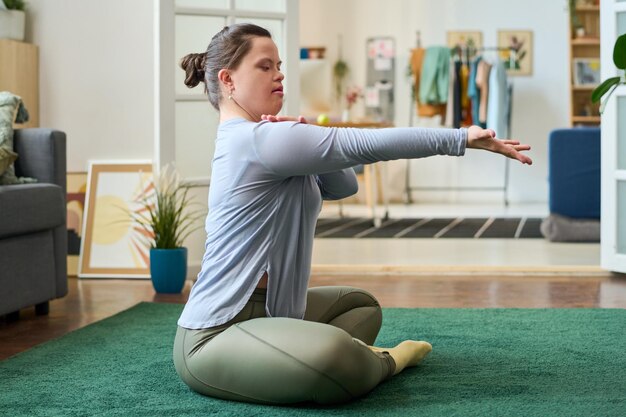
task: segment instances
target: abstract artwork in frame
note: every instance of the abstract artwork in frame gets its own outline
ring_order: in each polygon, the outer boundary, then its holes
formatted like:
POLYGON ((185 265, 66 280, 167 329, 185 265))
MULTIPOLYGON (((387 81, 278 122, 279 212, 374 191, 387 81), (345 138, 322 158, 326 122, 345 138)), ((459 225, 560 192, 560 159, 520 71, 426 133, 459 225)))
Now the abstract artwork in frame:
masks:
POLYGON ((447 31, 447 46, 455 53, 461 55, 460 58, 464 59, 471 58, 476 55, 478 49, 483 48, 483 36, 481 31, 447 31))
POLYGON ((533 58, 533 42, 532 31, 524 30, 498 30, 498 47, 500 50, 500 56, 505 66, 508 75, 519 75, 526 76, 532 74, 533 58))
POLYGON ((151 235, 133 219, 132 213, 141 213, 145 211, 144 202, 154 197, 154 185, 152 181, 152 163, 148 161, 128 162, 90 162, 89 167, 85 211, 83 223, 78 276, 82 278, 149 278, 149 254, 151 235))
POLYGON ((600 64, 600 60, 597 58, 574 58, 572 63, 573 65, 573 78, 575 86, 588 86, 595 87, 601 83, 600 64))

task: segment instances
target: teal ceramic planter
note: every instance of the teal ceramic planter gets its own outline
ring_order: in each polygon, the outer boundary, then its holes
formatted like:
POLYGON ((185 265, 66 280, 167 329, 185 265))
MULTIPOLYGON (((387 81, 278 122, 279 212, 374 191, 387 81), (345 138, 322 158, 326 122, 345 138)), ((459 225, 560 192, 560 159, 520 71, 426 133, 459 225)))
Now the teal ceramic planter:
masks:
POLYGON ((187 248, 166 249, 150 249, 150 270, 152 283, 154 288, 157 293, 180 293, 184 286, 187 273, 187 248))

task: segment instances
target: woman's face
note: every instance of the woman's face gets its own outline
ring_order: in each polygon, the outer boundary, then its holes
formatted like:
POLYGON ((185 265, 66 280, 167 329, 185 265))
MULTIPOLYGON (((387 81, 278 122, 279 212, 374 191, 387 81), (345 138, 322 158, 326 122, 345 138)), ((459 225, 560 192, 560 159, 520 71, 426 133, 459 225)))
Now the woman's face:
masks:
POLYGON ((259 117, 264 114, 277 114, 283 106, 283 89, 282 82, 284 75, 280 72, 281 62, 278 54, 278 50, 272 39, 264 37, 257 37, 252 40, 252 46, 249 52, 245 55, 237 69, 231 72, 231 77, 234 87, 232 95, 236 102, 252 115, 259 117))

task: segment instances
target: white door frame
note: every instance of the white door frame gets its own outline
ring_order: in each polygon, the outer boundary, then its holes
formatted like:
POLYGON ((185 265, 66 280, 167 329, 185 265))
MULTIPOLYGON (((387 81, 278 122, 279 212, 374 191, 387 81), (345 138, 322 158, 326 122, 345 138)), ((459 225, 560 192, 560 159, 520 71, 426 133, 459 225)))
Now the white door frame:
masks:
MULTIPOLYGON (((620 86, 616 90, 604 109, 601 120, 601 260, 602 268, 612 271, 626 273, 626 254, 621 254, 617 252, 618 214, 626 212, 626 207, 620 207, 617 192, 617 186, 620 181, 626 181, 626 170, 619 170, 617 165, 618 151, 618 99, 626 96, 626 87, 620 86)), ((618 2, 614 0, 603 0, 600 7, 601 45, 601 76, 603 80, 617 75, 617 70, 613 62, 613 47, 618 35, 617 30, 617 13, 626 12, 626 2, 618 2)))

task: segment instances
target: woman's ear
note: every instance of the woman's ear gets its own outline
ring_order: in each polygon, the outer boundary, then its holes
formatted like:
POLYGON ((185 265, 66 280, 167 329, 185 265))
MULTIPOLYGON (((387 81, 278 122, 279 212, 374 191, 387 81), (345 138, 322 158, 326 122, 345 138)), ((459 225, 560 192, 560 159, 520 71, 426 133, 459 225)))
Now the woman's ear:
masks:
POLYGON ((226 91, 231 91, 233 88, 233 81, 229 70, 227 69, 221 69, 218 73, 218 79, 223 86, 226 87, 226 91))

